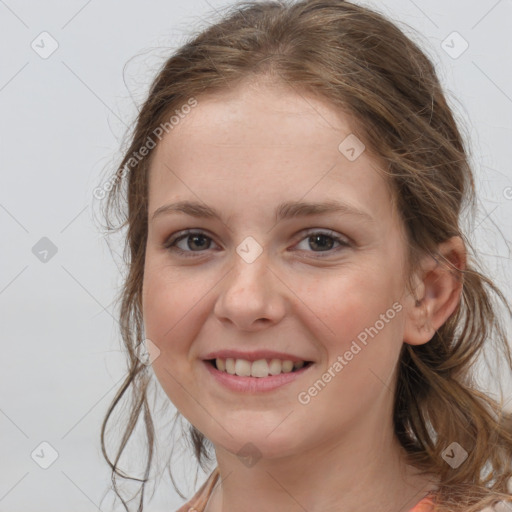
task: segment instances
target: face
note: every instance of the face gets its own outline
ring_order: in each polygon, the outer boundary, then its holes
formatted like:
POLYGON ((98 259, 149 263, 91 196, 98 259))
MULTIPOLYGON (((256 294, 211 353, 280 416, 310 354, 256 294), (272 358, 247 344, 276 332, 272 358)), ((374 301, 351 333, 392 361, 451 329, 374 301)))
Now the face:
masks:
POLYGON ((146 336, 159 350, 152 366, 163 389, 181 413, 216 446, 236 453, 250 441, 264 457, 274 458, 314 449, 321 443, 334 442, 347 432, 364 426, 373 410, 391 414, 392 401, 391 382, 403 342, 404 318, 403 314, 405 246, 402 225, 391 205, 391 196, 375 160, 351 138, 350 118, 321 100, 280 87, 255 84, 208 97, 197 97, 198 105, 164 137, 153 155, 149 179, 148 234, 143 287, 143 311, 146 336), (267 377, 233 376, 215 369, 207 360, 220 353, 222 361, 234 355, 248 362, 234 362, 237 372, 268 370, 262 358, 277 372, 289 363, 278 366, 271 359, 309 362, 298 371, 267 377), (342 205, 335 211, 296 205, 300 203, 342 205), (198 203, 201 208, 169 206, 184 202, 198 203), (219 216, 204 215, 215 211, 219 216))

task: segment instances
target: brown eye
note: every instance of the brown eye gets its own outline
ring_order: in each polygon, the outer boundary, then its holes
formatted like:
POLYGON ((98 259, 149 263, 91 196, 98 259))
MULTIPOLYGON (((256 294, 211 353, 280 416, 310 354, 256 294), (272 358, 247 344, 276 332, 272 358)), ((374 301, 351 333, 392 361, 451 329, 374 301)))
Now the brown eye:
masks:
POLYGON ((335 242, 333 238, 323 234, 316 235, 311 235, 308 239, 310 248, 318 248, 320 251, 329 250, 331 249, 335 242))
POLYGON ((298 246, 302 243, 306 242, 306 247, 301 248, 300 250, 304 250, 308 252, 324 252, 332 254, 346 247, 350 247, 350 243, 345 239, 332 232, 317 231, 309 233, 306 237, 302 239, 298 246), (339 245, 335 248, 335 244, 339 245))
POLYGON ((190 253, 197 252, 195 253, 205 252, 205 250, 210 248, 213 241, 211 238, 202 232, 182 232, 172 236, 165 242, 164 247, 169 250, 187 256, 191 255, 190 253))

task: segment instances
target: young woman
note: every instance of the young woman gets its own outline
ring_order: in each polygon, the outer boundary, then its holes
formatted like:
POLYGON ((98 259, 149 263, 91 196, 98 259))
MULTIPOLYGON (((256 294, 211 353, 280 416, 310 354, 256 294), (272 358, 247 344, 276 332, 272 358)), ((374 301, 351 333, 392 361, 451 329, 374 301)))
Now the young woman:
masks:
POLYGON ((197 460, 211 476, 179 512, 262 511, 477 511, 510 499, 512 440, 510 412, 476 386, 473 372, 476 359, 491 342, 511 371, 512 359, 494 298, 500 299, 508 316, 511 312, 498 288, 477 269, 477 263, 461 225, 461 211, 474 201, 474 182, 463 141, 430 61, 394 24, 369 9, 341 0, 305 0, 293 3, 265 2, 244 3, 174 53, 158 74, 141 109, 130 145, 116 175, 106 212, 124 215, 129 262, 119 322, 131 365, 126 380, 108 411, 102 430, 102 448, 107 420, 125 392, 133 385, 136 397, 113 470, 122 476, 116 465, 143 407, 150 450, 143 487, 151 466, 154 432, 147 396, 150 368, 137 354, 143 340, 154 372, 164 392, 188 422, 197 460), (207 466, 209 442, 215 450, 215 466, 207 466))

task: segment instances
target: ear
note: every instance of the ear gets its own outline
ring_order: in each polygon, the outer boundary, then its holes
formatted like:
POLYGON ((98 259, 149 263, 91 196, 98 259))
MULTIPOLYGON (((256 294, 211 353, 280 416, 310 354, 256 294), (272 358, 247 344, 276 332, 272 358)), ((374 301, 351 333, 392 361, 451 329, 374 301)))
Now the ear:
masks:
POLYGON ((420 268, 415 275, 415 287, 412 294, 407 296, 405 307, 405 320, 403 341, 411 345, 420 345, 428 342, 456 309, 459 303, 462 290, 462 279, 456 270, 466 270, 466 252, 464 244, 461 238, 457 236, 449 239, 438 246, 438 253, 450 262, 438 261, 429 255, 422 260, 420 268))

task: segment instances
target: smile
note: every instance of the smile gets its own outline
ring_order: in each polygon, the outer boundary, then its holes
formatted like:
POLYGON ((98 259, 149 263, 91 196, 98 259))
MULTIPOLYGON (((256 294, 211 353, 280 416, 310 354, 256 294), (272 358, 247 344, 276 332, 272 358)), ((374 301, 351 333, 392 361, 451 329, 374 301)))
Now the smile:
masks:
POLYGON ((217 358, 208 362, 215 366, 217 370, 233 375, 244 377, 266 378, 272 375, 278 375, 282 373, 290 373, 310 364, 312 362, 304 361, 300 361, 294 362, 290 360, 270 359, 259 359, 255 361, 250 361, 245 359, 235 358, 217 358))
POLYGON ((203 360, 203 363, 208 371, 215 379, 219 383, 224 387, 228 388, 233 391, 248 392, 252 393, 270 391, 280 387, 295 380, 308 371, 314 366, 314 363, 309 361, 300 361, 294 362, 287 360, 282 361, 277 359, 266 360, 262 359, 251 362, 247 360, 230 358, 224 359, 218 358, 210 360, 203 360))

